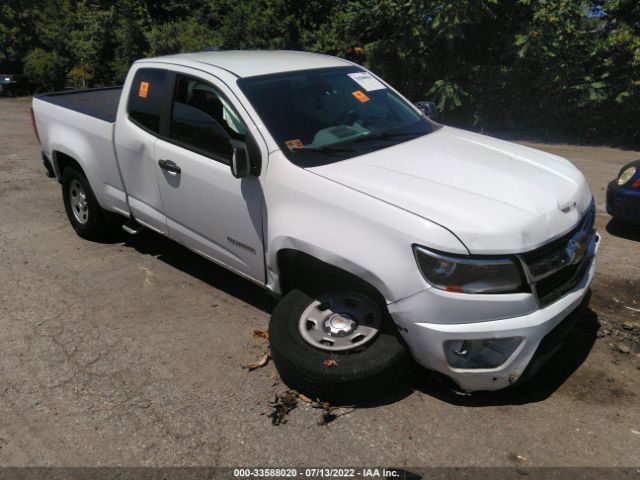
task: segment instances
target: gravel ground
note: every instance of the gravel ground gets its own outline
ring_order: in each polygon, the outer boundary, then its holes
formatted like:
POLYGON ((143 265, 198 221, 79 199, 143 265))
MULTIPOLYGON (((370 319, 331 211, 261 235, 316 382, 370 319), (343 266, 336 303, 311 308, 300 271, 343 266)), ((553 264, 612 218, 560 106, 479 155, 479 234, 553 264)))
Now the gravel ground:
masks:
POLYGON ((321 411, 301 402, 287 417, 288 423, 274 427, 268 415, 274 395, 286 390, 272 365, 250 372, 242 368, 266 352, 266 341, 252 336, 253 329, 266 329, 273 301, 258 288, 159 236, 146 231, 135 238, 120 234, 99 243, 77 238, 66 220, 58 183, 44 176, 29 117, 27 100, 0 100, 0 245, 0 465, 109 466, 243 465, 262 466, 392 465, 397 466, 640 466, 640 311, 640 273, 640 229, 613 224, 604 210, 605 186, 625 162, 640 157, 640 153, 603 147, 538 144, 532 146, 568 157, 588 176, 598 207, 597 226, 603 237, 591 307, 555 358, 532 383, 508 391, 461 396, 439 377, 417 367, 406 382, 378 402, 345 414, 326 426, 317 425, 321 411))

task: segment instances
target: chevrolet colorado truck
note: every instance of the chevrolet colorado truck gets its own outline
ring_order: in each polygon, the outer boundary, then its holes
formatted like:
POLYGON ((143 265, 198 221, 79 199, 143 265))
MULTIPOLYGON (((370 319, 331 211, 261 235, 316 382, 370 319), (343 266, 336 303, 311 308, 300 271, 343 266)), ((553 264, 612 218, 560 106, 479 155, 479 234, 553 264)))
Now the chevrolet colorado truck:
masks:
POLYGON ((284 382, 305 394, 337 403, 358 401, 382 393, 401 378, 413 361, 449 376, 464 391, 500 389, 527 379, 558 348, 586 302, 595 269, 599 237, 594 228, 594 203, 585 177, 565 158, 437 123, 428 117, 429 103, 413 104, 377 75, 350 61, 325 55, 288 51, 220 51, 173 55, 135 61, 122 87, 50 94, 34 98, 32 108, 34 127, 42 146, 43 159, 61 183, 63 201, 71 225, 79 235, 92 240, 105 232, 119 215, 122 228, 133 235, 145 228, 166 236, 273 293, 280 300, 272 313, 269 330, 273 359, 284 382))

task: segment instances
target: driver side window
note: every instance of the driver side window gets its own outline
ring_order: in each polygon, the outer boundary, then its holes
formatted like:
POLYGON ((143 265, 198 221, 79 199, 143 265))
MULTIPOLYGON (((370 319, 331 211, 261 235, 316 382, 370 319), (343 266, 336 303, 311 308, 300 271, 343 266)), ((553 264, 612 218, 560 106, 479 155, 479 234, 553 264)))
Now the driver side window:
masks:
POLYGON ((233 151, 229 139, 244 141, 246 128, 239 116, 226 97, 210 84, 189 76, 177 74, 173 102, 169 136, 176 143, 184 147, 228 164, 231 159, 233 151))

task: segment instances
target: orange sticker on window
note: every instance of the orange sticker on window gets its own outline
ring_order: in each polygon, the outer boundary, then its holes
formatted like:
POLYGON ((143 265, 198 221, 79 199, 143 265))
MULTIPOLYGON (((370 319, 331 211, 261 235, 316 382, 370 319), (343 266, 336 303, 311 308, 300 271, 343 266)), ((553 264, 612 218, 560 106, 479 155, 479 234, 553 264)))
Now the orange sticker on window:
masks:
POLYGON ((147 96, 149 85, 149 83, 144 81, 140 83, 139 90, 139 97, 146 98, 147 96))
POLYGON ((294 140, 289 140, 285 142, 288 148, 291 150, 303 148, 303 143, 298 139, 292 139, 294 140))
POLYGON ((355 91, 353 91, 352 94, 356 99, 363 103, 364 103, 370 100, 370 98, 361 91, 359 90, 355 91))

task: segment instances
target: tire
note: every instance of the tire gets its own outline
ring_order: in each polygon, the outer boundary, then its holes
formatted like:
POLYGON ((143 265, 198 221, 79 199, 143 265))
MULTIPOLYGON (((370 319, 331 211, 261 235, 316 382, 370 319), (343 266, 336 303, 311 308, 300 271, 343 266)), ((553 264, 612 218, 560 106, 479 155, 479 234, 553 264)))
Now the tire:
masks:
POLYGON ((114 215, 101 208, 85 176, 79 171, 72 167, 68 167, 63 171, 62 182, 62 190, 64 206, 69 220, 73 228, 80 237, 91 240, 96 239, 105 234, 112 224, 114 215), (80 198, 84 200, 81 204, 78 203, 80 198))
MULTIPOLYGON (((303 338, 299 325, 302 315, 318 300, 301 291, 293 290, 282 299, 273 311, 269 328, 269 335, 273 360, 284 383, 309 397, 337 405, 359 404, 378 396, 395 385, 403 378, 412 363, 408 349, 399 336, 386 310, 368 297, 378 308, 382 322, 381 327, 376 335, 364 345, 355 349, 340 352, 323 350, 314 346, 303 338), (326 360, 336 360, 332 366, 324 365, 326 360)), ((339 295, 337 291, 327 295, 339 295)))

